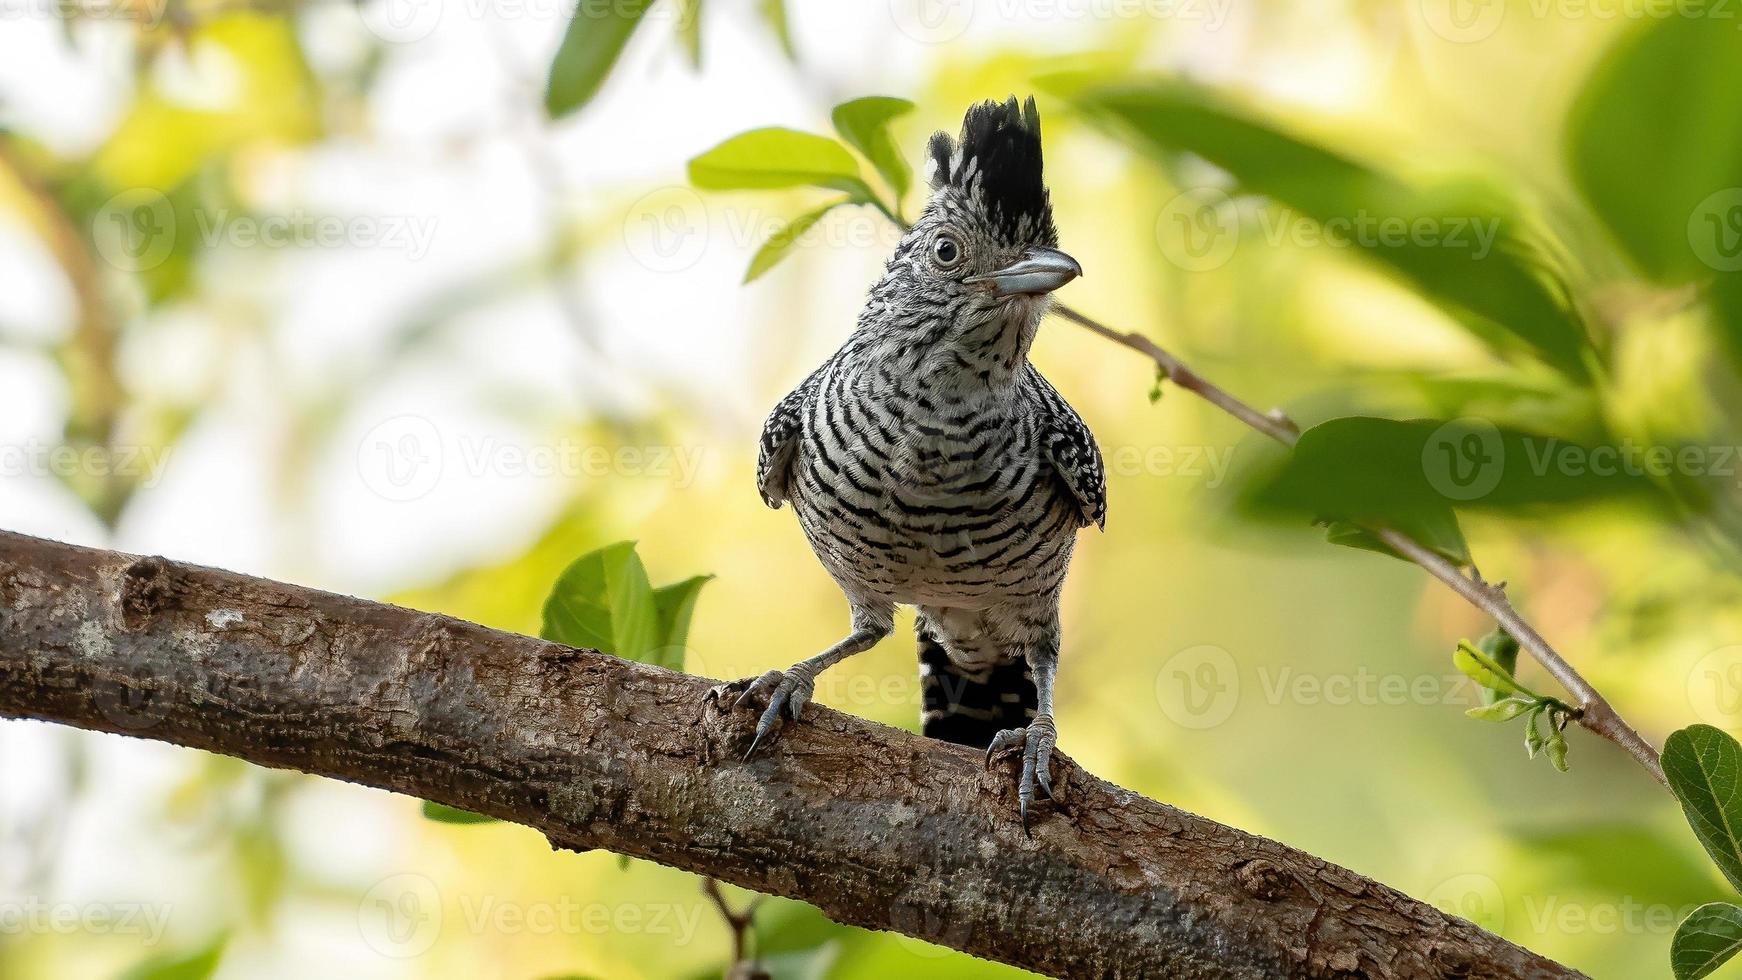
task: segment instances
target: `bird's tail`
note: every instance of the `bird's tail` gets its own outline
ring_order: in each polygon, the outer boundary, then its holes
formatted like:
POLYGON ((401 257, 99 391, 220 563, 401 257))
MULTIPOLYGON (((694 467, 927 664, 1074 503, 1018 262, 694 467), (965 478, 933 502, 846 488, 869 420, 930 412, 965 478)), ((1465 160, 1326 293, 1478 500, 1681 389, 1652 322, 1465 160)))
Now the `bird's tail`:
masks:
POLYGON ((943 647, 921 625, 918 634, 923 707, 922 732, 925 736, 977 748, 985 748, 1000 730, 1026 727, 1036 714, 1037 690, 1025 658, 976 672, 966 671, 952 663, 943 647))

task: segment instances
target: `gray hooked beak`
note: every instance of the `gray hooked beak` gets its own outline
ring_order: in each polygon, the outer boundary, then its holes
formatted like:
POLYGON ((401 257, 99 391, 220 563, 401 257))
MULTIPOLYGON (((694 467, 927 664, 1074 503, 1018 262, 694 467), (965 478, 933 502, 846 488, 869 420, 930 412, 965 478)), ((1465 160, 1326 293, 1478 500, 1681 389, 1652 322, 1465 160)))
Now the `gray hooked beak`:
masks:
POLYGON ((1017 261, 986 275, 969 277, 964 282, 989 284, 994 295, 1005 297, 1019 295, 1041 295, 1049 293, 1083 274, 1081 267, 1076 260, 1064 252, 1050 248, 1034 248, 1017 261))

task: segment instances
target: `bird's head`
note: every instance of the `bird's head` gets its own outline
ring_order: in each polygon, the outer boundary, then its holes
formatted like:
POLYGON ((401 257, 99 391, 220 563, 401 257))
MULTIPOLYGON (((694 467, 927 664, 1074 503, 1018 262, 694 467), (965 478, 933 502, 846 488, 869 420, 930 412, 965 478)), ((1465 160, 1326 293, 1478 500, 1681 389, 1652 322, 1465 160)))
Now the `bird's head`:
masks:
POLYGON ((932 194, 918 219, 903 236, 874 299, 881 300, 882 320, 903 326, 909 340, 1007 362, 1010 372, 1026 354, 1051 292, 1083 273, 1076 261, 1057 248, 1057 233, 1043 174, 1039 116, 1032 98, 1021 104, 1013 96, 1003 103, 985 101, 969 108, 957 139, 939 131, 928 142, 925 167, 932 194))

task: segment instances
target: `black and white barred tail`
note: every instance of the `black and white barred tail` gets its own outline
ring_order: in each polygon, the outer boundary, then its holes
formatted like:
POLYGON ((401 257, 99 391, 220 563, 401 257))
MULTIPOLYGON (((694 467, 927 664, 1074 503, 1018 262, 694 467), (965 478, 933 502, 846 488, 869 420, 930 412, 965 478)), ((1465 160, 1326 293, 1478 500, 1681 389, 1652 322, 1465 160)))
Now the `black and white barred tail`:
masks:
POLYGON ((923 701, 922 733, 928 737, 976 748, 985 748, 1000 730, 1026 727, 1034 718, 1037 707, 1036 687, 1027 661, 1020 659, 978 671, 967 671, 953 663, 941 645, 921 628, 917 636, 923 701))

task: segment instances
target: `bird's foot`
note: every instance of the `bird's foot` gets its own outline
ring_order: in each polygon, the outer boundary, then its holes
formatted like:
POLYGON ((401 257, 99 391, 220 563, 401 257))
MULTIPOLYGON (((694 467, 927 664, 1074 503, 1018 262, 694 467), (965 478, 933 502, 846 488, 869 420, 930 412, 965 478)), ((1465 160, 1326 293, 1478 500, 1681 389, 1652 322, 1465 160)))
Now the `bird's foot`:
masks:
POLYGON ((1018 789, 1019 807, 1024 834, 1029 837, 1028 814, 1036 784, 1049 801, 1054 798, 1051 782, 1051 757, 1057 738, 1056 726, 1050 714, 1038 714, 1026 729, 1004 729, 994 737, 987 750, 986 765, 990 767, 993 757, 1000 753, 1020 746, 1022 750, 1022 764, 1018 789))
POLYGON ((731 705, 734 710, 766 703, 758 723, 753 740, 744 758, 750 758, 762 740, 779 725, 783 711, 791 720, 798 720, 801 712, 814 693, 815 679, 801 664, 786 671, 772 670, 753 680, 731 705))

